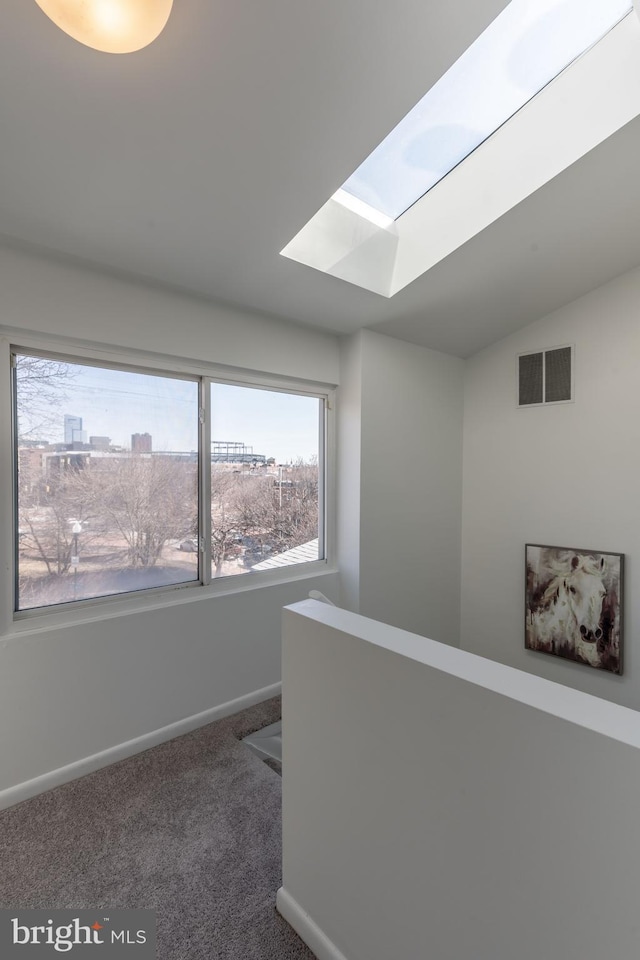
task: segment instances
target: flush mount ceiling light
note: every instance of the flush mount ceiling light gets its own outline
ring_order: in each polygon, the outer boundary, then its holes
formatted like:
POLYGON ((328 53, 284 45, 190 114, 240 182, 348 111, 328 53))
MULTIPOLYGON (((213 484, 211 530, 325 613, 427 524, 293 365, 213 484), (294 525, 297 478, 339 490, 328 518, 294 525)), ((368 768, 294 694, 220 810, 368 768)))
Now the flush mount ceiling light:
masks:
POLYGON ((142 49, 156 39, 166 25, 174 0, 36 0, 39 7, 58 27, 78 42, 101 51, 111 53, 128 53, 142 49))

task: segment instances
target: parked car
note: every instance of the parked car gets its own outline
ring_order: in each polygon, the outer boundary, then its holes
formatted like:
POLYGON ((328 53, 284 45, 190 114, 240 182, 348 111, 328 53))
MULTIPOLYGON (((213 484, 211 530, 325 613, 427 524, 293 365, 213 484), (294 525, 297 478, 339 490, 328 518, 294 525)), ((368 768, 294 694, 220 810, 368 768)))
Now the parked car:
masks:
POLYGON ((181 541, 178 545, 178 549, 184 552, 191 553, 198 553, 198 538, 188 538, 181 541))

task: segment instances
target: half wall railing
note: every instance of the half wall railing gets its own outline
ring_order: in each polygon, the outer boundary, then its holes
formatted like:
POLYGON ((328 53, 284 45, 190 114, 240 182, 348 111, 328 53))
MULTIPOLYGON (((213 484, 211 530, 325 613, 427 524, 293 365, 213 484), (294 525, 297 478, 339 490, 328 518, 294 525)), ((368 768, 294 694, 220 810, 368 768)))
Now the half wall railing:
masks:
POLYGON ((283 885, 278 894, 278 909, 322 960, 622 960, 640 957, 640 713, 313 600, 306 600, 284 610, 283 647, 283 885))

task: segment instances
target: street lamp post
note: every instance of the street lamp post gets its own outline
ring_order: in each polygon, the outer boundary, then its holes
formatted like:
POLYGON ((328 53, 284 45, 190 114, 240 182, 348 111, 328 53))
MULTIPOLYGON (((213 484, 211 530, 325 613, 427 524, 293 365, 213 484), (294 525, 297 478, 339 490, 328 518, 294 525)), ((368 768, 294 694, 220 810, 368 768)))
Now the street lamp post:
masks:
POLYGON ((74 600, 77 599, 77 574, 79 563, 79 548, 78 539, 79 535, 82 531, 82 525, 78 520, 74 520, 72 528, 73 538, 73 553, 71 557, 71 563, 74 569, 74 600))

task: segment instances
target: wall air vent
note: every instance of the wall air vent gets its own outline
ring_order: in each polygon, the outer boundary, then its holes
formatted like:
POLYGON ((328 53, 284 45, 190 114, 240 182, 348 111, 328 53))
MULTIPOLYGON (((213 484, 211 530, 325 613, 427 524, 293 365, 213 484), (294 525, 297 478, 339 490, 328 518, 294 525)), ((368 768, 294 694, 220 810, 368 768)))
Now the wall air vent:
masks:
POLYGON ((573 346, 562 346, 539 352, 518 355, 518 407, 569 402, 574 400, 573 359, 573 346))

